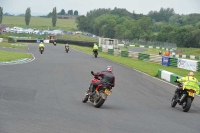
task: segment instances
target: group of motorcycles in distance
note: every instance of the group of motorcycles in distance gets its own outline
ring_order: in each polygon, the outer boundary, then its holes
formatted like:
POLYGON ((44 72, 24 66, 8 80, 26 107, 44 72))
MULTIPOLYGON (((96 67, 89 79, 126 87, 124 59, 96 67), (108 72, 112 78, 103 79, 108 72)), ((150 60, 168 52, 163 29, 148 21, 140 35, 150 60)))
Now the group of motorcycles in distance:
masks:
MULTIPOLYGON (((44 51, 44 47, 40 47, 39 50, 42 55, 44 51)), ((65 47, 66 54, 67 53, 69 52, 69 47, 65 47)), ((58 44, 54 41, 53 44, 55 46, 58 44)))

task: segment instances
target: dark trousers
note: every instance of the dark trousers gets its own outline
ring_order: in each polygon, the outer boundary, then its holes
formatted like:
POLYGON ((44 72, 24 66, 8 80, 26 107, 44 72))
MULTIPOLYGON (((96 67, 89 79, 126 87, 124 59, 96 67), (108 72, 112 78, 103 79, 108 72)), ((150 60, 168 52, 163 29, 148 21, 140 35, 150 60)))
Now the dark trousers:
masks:
POLYGON ((102 83, 100 82, 94 82, 90 84, 90 92, 94 92, 95 88, 100 84, 102 83))

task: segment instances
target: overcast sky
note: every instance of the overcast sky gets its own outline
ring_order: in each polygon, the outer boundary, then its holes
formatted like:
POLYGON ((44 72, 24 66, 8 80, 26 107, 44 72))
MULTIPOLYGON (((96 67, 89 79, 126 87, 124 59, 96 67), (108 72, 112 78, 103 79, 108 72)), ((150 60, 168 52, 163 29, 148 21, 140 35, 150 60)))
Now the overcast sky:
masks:
POLYGON ((58 8, 57 9, 57 12, 60 12, 62 8, 63 9, 67 12, 69 10, 77 10, 79 13, 79 15, 86 15, 87 12, 91 10, 102 8, 109 8, 114 9, 114 7, 127 9, 131 14, 134 10, 137 14, 141 13, 144 14, 148 14, 148 12, 152 10, 155 11, 159 11, 161 7, 166 8, 174 8, 175 12, 176 13, 181 14, 200 13, 200 0, 0 0, 0 7, 3 7, 3 12, 6 13, 6 12, 12 14, 16 15, 20 14, 24 14, 26 9, 29 7, 31 8, 31 15, 47 15, 50 11, 51 13, 54 7, 58 8))

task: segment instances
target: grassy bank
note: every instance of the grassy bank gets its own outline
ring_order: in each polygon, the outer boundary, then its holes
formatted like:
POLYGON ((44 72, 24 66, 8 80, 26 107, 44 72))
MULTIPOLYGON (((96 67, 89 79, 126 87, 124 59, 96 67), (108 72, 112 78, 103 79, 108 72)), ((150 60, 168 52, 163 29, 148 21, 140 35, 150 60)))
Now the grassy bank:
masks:
POLYGON ((12 61, 23 58, 32 58, 32 55, 27 53, 17 52, 12 52, 1 50, 0 51, 0 62, 8 61, 12 61))
POLYGON ((19 26, 19 27, 28 28, 35 28, 39 29, 43 28, 47 30, 49 28, 53 29, 57 29, 61 28, 61 29, 69 31, 71 30, 75 30, 77 25, 75 21, 75 19, 57 19, 56 27, 53 27, 52 24, 52 19, 50 18, 35 17, 33 16, 31 17, 29 26, 26 26, 25 21, 25 17, 15 16, 3 16, 3 19, 2 24, 4 24, 10 27, 19 26))
MULTIPOLYGON (((145 62, 140 60, 136 60, 126 57, 122 57, 110 55, 106 53, 99 52, 99 56, 110 60, 134 69, 136 69, 143 72, 155 77, 157 76, 158 69, 163 69, 172 72, 181 76, 186 76, 189 71, 188 70, 180 69, 179 68, 163 66, 159 64, 157 64, 150 62, 145 62)), ((89 54, 92 54, 92 48, 88 47, 83 47, 74 45, 70 45, 72 48, 85 52, 89 54)), ((200 74, 199 72, 195 72, 196 78, 198 78, 200 81, 200 74)))
POLYGON ((0 44, 0 48, 4 47, 8 48, 12 48, 23 49, 27 49, 28 48, 26 44, 24 43, 11 43, 5 42, 1 42, 0 44))

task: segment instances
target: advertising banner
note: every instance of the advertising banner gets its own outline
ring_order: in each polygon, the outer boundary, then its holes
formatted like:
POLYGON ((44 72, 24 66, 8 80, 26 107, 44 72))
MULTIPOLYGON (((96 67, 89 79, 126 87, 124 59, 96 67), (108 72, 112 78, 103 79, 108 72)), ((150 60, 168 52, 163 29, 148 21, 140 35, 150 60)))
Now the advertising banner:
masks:
POLYGON ((162 65, 167 66, 169 66, 169 56, 162 56, 162 65))
POLYGON ((186 59, 178 58, 177 67, 180 68, 193 71, 197 71, 197 62, 199 61, 190 60, 186 59))
POLYGON ((44 40, 44 43, 49 43, 49 40, 44 40))

